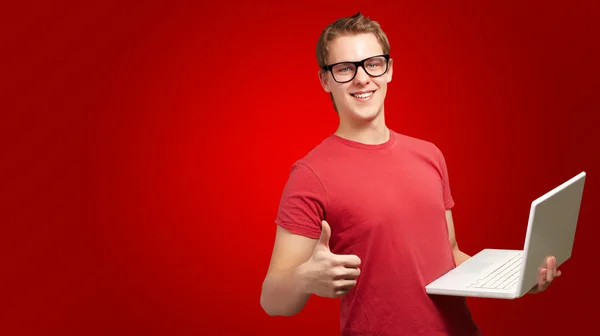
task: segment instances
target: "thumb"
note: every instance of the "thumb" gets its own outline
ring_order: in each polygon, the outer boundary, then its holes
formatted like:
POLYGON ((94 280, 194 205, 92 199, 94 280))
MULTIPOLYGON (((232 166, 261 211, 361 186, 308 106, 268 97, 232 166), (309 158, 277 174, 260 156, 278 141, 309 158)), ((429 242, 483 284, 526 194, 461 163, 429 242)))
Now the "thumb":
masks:
POLYGON ((324 220, 320 223, 322 224, 322 228, 321 235, 319 239, 318 244, 322 245, 328 248, 329 248, 329 242, 331 235, 331 230, 329 224, 324 220))

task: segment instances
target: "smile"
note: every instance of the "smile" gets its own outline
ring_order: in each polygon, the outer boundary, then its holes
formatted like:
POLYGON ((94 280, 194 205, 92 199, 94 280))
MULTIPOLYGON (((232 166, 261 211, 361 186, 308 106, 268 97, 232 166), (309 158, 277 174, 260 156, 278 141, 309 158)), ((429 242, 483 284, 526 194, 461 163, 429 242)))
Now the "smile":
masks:
POLYGON ((361 100, 367 100, 372 96, 375 91, 370 91, 366 92, 350 94, 354 97, 361 100))

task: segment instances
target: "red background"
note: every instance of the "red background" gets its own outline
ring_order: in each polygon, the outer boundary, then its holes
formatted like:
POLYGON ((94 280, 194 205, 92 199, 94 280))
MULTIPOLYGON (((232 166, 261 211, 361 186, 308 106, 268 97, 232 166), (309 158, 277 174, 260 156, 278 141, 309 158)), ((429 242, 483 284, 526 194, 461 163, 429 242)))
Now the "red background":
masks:
POLYGON ((597 276, 596 238, 600 233, 595 215, 599 194, 600 49, 598 41, 600 13, 593 1, 573 1, 554 4, 545 1, 447 2, 356 2, 259 3, 87 2, 45 2, 2 10, 2 158, 2 311, 0 327, 3 335, 250 335, 333 335, 338 333, 338 301, 313 297, 301 314, 289 318, 267 317, 259 305, 261 285, 269 260, 275 231, 274 216, 291 164, 336 129, 337 117, 317 80, 315 46, 320 32, 327 23, 360 10, 380 22, 391 41, 395 69, 386 104, 388 126, 397 131, 434 142, 444 151, 449 168, 458 241, 465 252, 472 254, 486 247, 521 249, 531 200, 583 170, 589 172, 572 259, 562 266, 564 275, 546 293, 511 301, 476 299, 468 301, 484 335, 539 335, 580 334, 596 325, 597 276))

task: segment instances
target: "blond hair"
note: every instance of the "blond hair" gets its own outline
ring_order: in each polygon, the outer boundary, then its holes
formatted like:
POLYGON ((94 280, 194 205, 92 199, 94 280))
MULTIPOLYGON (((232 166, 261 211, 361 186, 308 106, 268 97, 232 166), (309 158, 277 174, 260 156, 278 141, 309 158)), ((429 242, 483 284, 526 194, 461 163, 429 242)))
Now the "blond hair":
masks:
MULTIPOLYGON (((381 28, 378 22, 364 16, 359 11, 357 13, 351 16, 339 19, 331 23, 322 31, 317 43, 316 54, 318 66, 322 69, 327 66, 327 59, 329 55, 329 48, 330 44, 335 38, 346 35, 354 35, 368 33, 374 34, 382 48, 384 54, 389 54, 390 50, 390 45, 387 36, 381 28)), ((330 96, 334 104, 334 107, 337 112, 337 108, 332 94, 330 92, 330 96)))

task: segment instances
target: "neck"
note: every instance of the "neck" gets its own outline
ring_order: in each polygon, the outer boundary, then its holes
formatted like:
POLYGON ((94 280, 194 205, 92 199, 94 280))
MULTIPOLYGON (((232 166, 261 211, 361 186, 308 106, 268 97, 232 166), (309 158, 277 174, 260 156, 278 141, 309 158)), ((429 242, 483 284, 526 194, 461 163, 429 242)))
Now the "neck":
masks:
POLYGON ((353 141, 373 145, 381 144, 389 140, 390 132, 385 123, 383 108, 374 119, 366 120, 362 120, 358 121, 354 120, 345 120, 340 116, 340 123, 338 128, 334 134, 338 136, 353 141))

